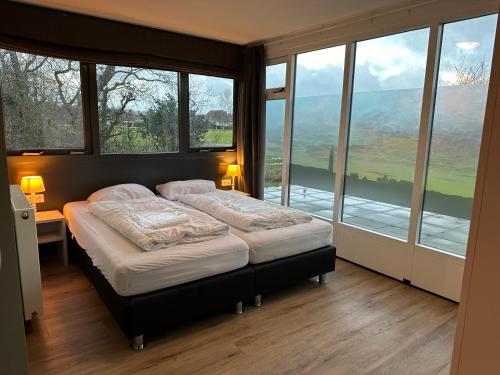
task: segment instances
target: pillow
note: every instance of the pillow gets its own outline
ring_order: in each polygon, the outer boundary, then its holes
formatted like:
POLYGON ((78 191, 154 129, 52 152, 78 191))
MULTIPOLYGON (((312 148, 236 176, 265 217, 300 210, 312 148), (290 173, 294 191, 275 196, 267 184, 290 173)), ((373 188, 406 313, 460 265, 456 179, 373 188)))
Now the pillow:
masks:
POLYGON ((145 187, 141 185, 133 183, 126 184, 121 184, 108 187, 99 190, 90 195, 87 199, 92 202, 98 201, 119 200, 127 200, 134 199, 151 197, 155 198, 155 194, 152 191, 145 187))
POLYGON ((190 194, 201 194, 211 192, 216 190, 216 186, 214 181, 207 180, 193 179, 194 180, 178 181, 174 181, 159 185, 156 186, 156 190, 164 197, 170 200, 178 200, 182 196, 190 194))

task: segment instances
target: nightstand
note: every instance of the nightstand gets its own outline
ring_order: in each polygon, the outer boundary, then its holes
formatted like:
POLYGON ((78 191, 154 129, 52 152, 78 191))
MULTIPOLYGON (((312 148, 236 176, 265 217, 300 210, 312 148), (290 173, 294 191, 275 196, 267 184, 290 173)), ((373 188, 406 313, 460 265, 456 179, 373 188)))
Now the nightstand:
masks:
POLYGON ((35 219, 36 223, 38 244, 53 243, 57 243, 59 256, 66 267, 68 264, 68 257, 66 233, 65 217, 57 210, 47 211, 36 212, 35 219))

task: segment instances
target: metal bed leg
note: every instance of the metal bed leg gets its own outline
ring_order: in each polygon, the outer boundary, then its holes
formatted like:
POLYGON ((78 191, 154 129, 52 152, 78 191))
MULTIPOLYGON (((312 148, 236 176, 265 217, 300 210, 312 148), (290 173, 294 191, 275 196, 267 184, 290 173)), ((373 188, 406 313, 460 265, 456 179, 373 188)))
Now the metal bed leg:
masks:
POLYGON ((240 301, 236 303, 235 308, 235 312, 238 316, 239 315, 243 314, 243 303, 244 302, 240 301))
POLYGON ((319 283, 322 284, 326 284, 328 280, 327 279, 327 275, 326 273, 324 274, 320 274, 319 277, 319 283))
POLYGON ((254 305, 257 307, 261 307, 262 305, 262 296, 263 295, 259 294, 255 296, 254 305))
POLYGON ((132 350, 135 351, 139 351, 144 349, 144 339, 143 335, 138 335, 133 338, 132 345, 132 350))

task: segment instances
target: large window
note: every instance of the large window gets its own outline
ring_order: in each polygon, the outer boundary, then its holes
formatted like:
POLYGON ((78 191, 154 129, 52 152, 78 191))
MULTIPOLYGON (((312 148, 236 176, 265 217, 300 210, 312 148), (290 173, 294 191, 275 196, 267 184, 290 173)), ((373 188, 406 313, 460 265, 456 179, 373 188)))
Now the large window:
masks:
POLYGON ((83 150, 85 146, 80 73, 80 63, 75 61, 52 58, 0 49, 0 82, 3 98, 6 133, 6 140, 9 151, 41 151, 53 149, 83 150))
POLYGON ((265 176, 264 199, 270 201, 281 205, 283 156, 284 136, 285 106, 285 99, 271 100, 266 101, 266 113, 265 156, 265 176))
POLYGON ((141 68, 104 65, 96 65, 97 81, 97 94, 101 153, 146 153, 175 152, 179 150, 178 121, 178 73, 172 72, 141 68))
POLYGON ((444 25, 433 123, 432 134, 428 164, 420 239, 419 243, 465 256, 478 159, 486 102, 497 19, 497 14, 444 25))
POLYGON ((429 29, 422 29, 360 42, 356 46, 355 69, 344 188, 344 200, 342 220, 347 223, 406 240, 408 233, 410 212, 422 102, 429 33, 429 29))
POLYGON ((299 54, 296 59, 294 111, 293 116, 290 171, 289 206, 320 216, 331 219, 333 215, 333 208, 335 176, 335 166, 342 98, 343 77, 345 54, 345 45, 299 54))
POLYGON ((189 94, 190 148, 194 149, 207 148, 229 148, 234 147, 233 120, 234 88, 234 80, 225 78, 189 74, 189 94))
POLYGON ((271 202, 279 204, 282 203, 283 169, 284 151, 287 147, 285 144, 285 125, 286 103, 286 77, 287 63, 278 63, 266 66, 266 111, 265 134, 265 144, 264 199, 271 202))

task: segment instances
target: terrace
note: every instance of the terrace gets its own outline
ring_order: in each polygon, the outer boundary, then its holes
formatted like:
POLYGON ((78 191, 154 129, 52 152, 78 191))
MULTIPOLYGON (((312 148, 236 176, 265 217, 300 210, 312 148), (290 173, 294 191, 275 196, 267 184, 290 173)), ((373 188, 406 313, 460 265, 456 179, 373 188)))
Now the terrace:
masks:
MULTIPOLYGON (((410 208, 375 201, 352 196, 345 196, 344 203, 343 222, 365 228, 387 235, 403 239, 407 237, 410 214, 410 208)), ((422 226, 420 243, 429 246, 463 256, 465 255, 469 226, 469 220, 430 212, 424 212, 424 218, 422 226)), ((290 185, 290 207, 332 220, 333 215, 333 205, 334 193, 297 185, 290 185)), ((279 204, 281 200, 281 187, 266 187, 264 193, 265 200, 279 204)))

